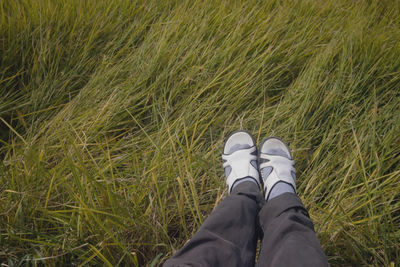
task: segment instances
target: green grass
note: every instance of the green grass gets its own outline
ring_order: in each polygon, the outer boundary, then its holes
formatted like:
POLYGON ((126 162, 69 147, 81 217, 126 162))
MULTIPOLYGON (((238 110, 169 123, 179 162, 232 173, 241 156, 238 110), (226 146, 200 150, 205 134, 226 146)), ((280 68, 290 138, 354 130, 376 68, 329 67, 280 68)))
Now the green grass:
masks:
POLYGON ((21 0, 0 2, 0 262, 10 265, 142 265, 159 264, 169 257, 189 239, 211 211, 227 194, 220 155, 224 138, 232 131, 240 128, 251 130, 258 141, 270 135, 279 136, 289 143, 296 161, 299 195, 307 207, 331 265, 364 265, 387 266, 400 265, 400 1, 139 1, 21 0))

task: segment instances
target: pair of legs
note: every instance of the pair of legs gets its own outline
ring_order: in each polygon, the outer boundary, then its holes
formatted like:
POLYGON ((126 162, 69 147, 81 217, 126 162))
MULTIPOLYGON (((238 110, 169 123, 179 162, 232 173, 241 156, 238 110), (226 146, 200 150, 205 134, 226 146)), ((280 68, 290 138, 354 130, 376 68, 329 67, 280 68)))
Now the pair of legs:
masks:
POLYGON ((217 207, 206 220, 190 241, 163 265, 166 266, 254 266, 256 254, 257 240, 261 238, 261 248, 256 266, 327 266, 328 264, 314 231, 313 224, 308 215, 307 211, 296 194, 294 168, 289 149, 280 139, 273 138, 264 140, 260 147, 260 153, 256 157, 255 142, 249 133, 240 131, 232 134, 225 143, 223 157, 226 176, 230 194, 217 207), (265 197, 259 190, 262 186, 265 197))

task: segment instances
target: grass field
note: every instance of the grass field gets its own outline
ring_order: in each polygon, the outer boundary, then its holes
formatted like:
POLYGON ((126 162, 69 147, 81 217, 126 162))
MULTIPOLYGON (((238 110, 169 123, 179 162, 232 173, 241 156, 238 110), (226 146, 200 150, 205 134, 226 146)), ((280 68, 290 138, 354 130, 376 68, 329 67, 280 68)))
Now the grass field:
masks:
POLYGON ((0 2, 0 260, 5 266, 34 265, 159 265, 188 240, 212 210, 227 194, 220 155, 224 138, 233 130, 246 129, 252 132, 258 141, 270 135, 279 136, 289 143, 296 161, 299 196, 308 208, 324 250, 332 266, 400 266, 400 1, 223 1, 21 0, 0 2))

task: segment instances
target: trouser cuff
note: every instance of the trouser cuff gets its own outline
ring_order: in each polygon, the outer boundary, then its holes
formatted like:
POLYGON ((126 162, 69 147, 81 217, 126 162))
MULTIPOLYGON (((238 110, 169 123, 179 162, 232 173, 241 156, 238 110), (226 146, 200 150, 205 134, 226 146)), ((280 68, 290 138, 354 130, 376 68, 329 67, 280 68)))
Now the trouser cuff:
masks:
POLYGON ((263 207, 260 212, 260 219, 263 223, 262 224, 266 225, 280 215, 286 211, 290 209, 300 209, 305 215, 309 217, 309 215, 306 209, 300 199, 296 194, 290 193, 284 193, 268 201, 263 207))
POLYGON ((256 202, 258 202, 257 203, 260 209, 265 203, 265 201, 263 197, 257 184, 251 181, 247 181, 239 184, 235 186, 232 190, 231 195, 237 194, 238 195, 244 195, 250 198, 256 202))

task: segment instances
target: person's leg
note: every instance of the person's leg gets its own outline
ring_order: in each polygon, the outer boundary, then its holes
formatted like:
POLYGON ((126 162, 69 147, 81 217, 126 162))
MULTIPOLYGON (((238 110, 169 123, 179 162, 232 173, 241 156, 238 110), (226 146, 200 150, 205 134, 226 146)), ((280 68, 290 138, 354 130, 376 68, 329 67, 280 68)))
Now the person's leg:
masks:
POLYGON ((171 258, 163 266, 254 266, 257 237, 256 229, 257 215, 260 209, 259 204, 263 199, 258 186, 249 180, 234 187, 231 194, 225 198, 209 216, 193 237, 171 258))
POLYGON ((259 153, 259 163, 261 175, 263 180, 266 203, 261 210, 259 214, 259 220, 263 235, 259 257, 257 262, 257 266, 327 266, 328 264, 326 257, 315 234, 313 224, 309 216, 307 211, 296 193, 296 180, 294 164, 290 151, 286 144, 278 138, 268 138, 261 143, 259 153))
POLYGON ((261 210, 259 214, 259 219, 263 234, 260 253, 257 262, 257 266, 328 266, 328 262, 314 231, 313 223, 309 217, 307 211, 296 194, 292 193, 284 193, 268 201, 261 210))
POLYGON ((260 191, 260 185, 257 161, 257 148, 253 137, 248 133, 244 131, 238 131, 230 135, 225 143, 222 156, 226 177, 226 182, 228 186, 230 195, 225 198, 210 215, 196 233, 178 252, 165 262, 164 266, 254 266, 257 237, 257 218, 261 205, 265 202, 260 191))

